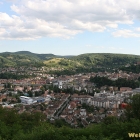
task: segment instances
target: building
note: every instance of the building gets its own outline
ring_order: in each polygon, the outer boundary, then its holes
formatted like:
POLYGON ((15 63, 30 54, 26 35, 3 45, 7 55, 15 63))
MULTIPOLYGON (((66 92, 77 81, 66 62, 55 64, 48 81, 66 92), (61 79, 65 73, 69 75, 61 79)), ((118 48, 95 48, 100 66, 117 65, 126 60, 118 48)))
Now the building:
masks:
POLYGON ((21 103, 28 104, 32 104, 33 103, 33 99, 29 97, 24 96, 20 96, 21 103))
POLYGON ((91 100, 93 97, 88 95, 83 95, 73 94, 71 97, 72 102, 73 101, 78 101, 82 103, 80 104, 86 103, 84 104, 89 104, 91 100))
POLYGON ((122 92, 128 91, 132 91, 132 88, 126 87, 121 87, 120 90, 122 92))
POLYGON ((109 108, 109 100, 106 98, 99 97, 96 97, 92 98, 92 99, 90 103, 90 105, 97 106, 95 107, 100 107, 109 108))
POLYGON ((45 102, 45 98, 41 97, 39 97, 36 99, 38 103, 45 102))

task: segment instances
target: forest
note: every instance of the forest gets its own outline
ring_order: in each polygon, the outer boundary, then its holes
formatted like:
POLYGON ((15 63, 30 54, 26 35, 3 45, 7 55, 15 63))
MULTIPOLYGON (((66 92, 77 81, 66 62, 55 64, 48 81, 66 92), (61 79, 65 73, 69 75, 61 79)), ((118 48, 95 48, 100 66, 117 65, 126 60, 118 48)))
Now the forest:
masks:
POLYGON ((140 71, 140 65, 131 65, 128 67, 121 67, 120 70, 126 71, 128 74, 130 72, 135 73, 139 73, 140 71))
POLYGON ((34 76, 33 74, 33 76, 31 75, 24 74, 24 75, 15 74, 8 72, 4 72, 6 73, 0 73, 0 79, 16 79, 17 80, 26 78, 30 78, 34 76))
POLYGON ((95 76, 97 77, 90 77, 90 81, 95 83, 98 88, 99 86, 99 88, 106 85, 109 86, 115 86, 119 88, 122 87, 131 87, 133 89, 138 88, 140 83, 139 84, 140 81, 129 80, 121 78, 117 79, 119 80, 113 81, 111 80, 106 77, 101 77, 95 76))

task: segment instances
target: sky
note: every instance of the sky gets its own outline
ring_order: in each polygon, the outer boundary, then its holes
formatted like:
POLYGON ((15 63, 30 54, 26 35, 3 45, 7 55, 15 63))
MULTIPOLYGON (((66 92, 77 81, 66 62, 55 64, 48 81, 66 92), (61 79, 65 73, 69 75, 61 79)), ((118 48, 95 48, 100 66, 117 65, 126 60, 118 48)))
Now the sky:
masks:
POLYGON ((140 55, 140 0, 1 0, 0 3, 0 52, 4 52, 29 51, 36 53, 52 53, 56 55, 77 55, 87 53, 112 53, 133 54, 140 55))

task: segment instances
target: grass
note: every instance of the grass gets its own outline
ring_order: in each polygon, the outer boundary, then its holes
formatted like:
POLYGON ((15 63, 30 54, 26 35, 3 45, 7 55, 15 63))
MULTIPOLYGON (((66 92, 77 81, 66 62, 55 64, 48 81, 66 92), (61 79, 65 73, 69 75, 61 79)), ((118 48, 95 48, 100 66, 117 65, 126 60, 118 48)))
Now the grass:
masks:
POLYGON ((44 64, 48 65, 57 64, 63 59, 65 58, 54 58, 50 60, 46 60, 45 59, 44 64))

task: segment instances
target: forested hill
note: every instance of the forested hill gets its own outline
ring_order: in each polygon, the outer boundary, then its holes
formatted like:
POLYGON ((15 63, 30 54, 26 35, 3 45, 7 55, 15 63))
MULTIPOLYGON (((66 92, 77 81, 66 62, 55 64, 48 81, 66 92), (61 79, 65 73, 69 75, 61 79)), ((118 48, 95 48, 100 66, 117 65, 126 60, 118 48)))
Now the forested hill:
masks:
POLYGON ((12 53, 13 52, 8 52, 0 53, 0 66, 4 67, 5 66, 22 66, 26 65, 26 66, 30 65, 37 66, 45 66, 48 68, 67 69, 65 70, 84 68, 82 69, 91 68, 96 68, 103 67, 116 68, 124 66, 127 64, 134 64, 138 62, 140 62, 140 56, 134 55, 122 54, 118 54, 100 53, 95 53, 83 54, 76 56, 62 56, 51 54, 38 54, 26 51, 18 51, 20 52, 16 52, 12 53))
POLYGON ((16 67, 17 66, 22 66, 27 65, 25 66, 32 65, 36 65, 41 66, 43 64, 40 58, 35 55, 30 54, 30 53, 28 54, 24 53, 22 54, 6 52, 5 53, 1 53, 0 56, 0 66, 3 67, 8 66, 6 67, 12 66, 16 67))
POLYGON ((92 66, 90 65, 101 66, 107 66, 111 67, 111 66, 115 67, 115 66, 117 67, 123 65, 129 64, 133 64, 139 62, 140 60, 140 56, 136 55, 122 54, 117 54, 101 53, 91 53, 87 54, 84 54, 76 56, 71 58, 72 60, 77 61, 83 64, 83 65, 87 65, 92 66))
POLYGON ((0 67, 17 66, 23 66, 27 65, 26 66, 30 65, 40 67, 38 66, 42 66, 46 65, 44 63, 45 59, 46 61, 54 58, 68 58, 72 56, 61 56, 48 53, 50 54, 40 54, 34 53, 27 51, 19 51, 17 52, 6 52, 0 53, 0 67))

